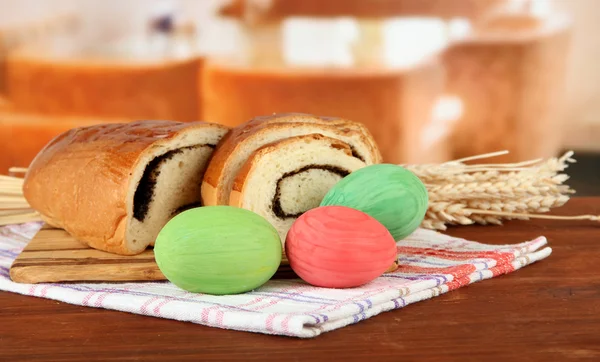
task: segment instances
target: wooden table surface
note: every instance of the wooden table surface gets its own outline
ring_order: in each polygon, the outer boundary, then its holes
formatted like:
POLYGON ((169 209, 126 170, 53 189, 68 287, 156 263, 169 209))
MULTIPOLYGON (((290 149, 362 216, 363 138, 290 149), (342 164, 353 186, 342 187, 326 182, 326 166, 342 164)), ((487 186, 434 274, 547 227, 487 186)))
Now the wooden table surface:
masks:
MULTIPOLYGON (((449 234, 489 243, 514 243, 545 235, 554 251, 549 258, 508 275, 481 282, 399 310, 384 313, 360 323, 307 340, 223 330, 192 324, 105 310, 81 307, 48 300, 0 292, 0 361, 26 361, 49 360, 57 361, 192 360, 257 360, 310 361, 318 359, 393 361, 486 360, 538 360, 542 361, 577 360, 600 361, 600 225, 591 222, 515 221, 503 226, 474 226, 453 228, 449 234)), ((600 214, 600 198, 573 199, 556 214, 600 214)))

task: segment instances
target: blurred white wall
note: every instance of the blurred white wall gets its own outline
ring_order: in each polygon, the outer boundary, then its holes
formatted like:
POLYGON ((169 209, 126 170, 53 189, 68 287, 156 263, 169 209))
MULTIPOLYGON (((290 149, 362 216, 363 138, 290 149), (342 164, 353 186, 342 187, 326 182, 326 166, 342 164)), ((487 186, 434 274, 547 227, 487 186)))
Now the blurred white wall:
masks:
POLYGON ((53 1, 37 0, 0 0, 0 28, 25 23, 42 17, 59 13, 64 10, 68 9, 78 1, 68 0, 57 0, 53 1))
POLYGON ((145 20, 151 15, 162 10, 175 9, 187 19, 192 19, 200 23, 209 21, 210 10, 215 8, 224 0, 0 0, 0 28, 66 12, 72 12, 81 16, 83 28, 87 36, 113 37, 117 34, 144 32, 146 24, 145 20))
POLYGON ((568 127, 566 131, 567 139, 566 146, 574 148, 600 151, 600 23, 599 19, 600 13, 600 0, 545 0, 552 1, 552 5, 556 10, 566 12, 572 15, 574 30, 572 38, 567 79, 567 102, 568 106, 566 115, 568 127))
POLYGON ((555 6, 559 9, 571 13, 574 20, 574 32, 571 42, 571 49, 567 88, 569 96, 570 111, 571 115, 582 120, 600 122, 600 23, 599 19, 600 13, 600 0, 555 0, 555 6))

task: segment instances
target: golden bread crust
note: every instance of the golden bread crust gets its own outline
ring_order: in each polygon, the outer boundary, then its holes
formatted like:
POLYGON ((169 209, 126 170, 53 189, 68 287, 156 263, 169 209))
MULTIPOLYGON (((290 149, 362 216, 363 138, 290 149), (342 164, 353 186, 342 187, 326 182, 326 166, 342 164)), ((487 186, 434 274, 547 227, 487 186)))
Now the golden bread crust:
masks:
POLYGON ((132 254, 125 241, 128 216, 132 215, 132 210, 128 210, 127 199, 134 173, 139 161, 144 155, 184 132, 199 127, 224 127, 219 125, 201 122, 186 123, 167 121, 143 121, 129 123, 105 124, 73 129, 63 133, 52 140, 36 157, 31 164, 25 178, 23 189, 24 195, 29 204, 42 215, 49 224, 64 229, 74 237, 94 248, 124 255, 132 254))

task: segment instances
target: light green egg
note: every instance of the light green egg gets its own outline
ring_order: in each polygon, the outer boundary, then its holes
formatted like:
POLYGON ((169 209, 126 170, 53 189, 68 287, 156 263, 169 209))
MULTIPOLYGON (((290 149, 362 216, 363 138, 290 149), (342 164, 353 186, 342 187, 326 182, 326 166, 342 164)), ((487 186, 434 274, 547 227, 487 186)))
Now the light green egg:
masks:
POLYGON ((218 295, 235 294, 251 291, 267 282, 276 272, 280 264, 282 256, 282 245, 277 231, 267 220, 255 213, 244 209, 227 206, 212 206, 191 209, 181 213, 169 221, 160 232, 155 243, 154 254, 159 268, 169 281, 186 291, 218 295))
POLYGON ((400 166, 389 164, 377 164, 362 168, 353 172, 341 180, 329 191, 321 202, 321 206, 336 205, 350 207, 364 212, 372 216, 385 226, 396 240, 401 240, 416 230, 423 220, 428 206, 428 195, 426 187, 418 177, 411 172, 400 166))

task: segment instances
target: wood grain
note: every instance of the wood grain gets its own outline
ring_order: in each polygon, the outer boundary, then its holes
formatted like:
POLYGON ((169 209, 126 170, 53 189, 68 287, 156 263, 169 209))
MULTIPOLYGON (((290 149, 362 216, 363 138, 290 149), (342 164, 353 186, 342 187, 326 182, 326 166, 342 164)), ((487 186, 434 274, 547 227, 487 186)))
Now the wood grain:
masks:
MULTIPOLYGON (((45 226, 36 235, 13 263, 10 270, 11 279, 16 282, 23 283, 68 282, 90 282, 157 281, 166 279, 156 264, 153 250, 149 249, 140 254, 132 256, 122 256, 93 249, 79 242, 63 230, 45 226)), ((290 268, 288 261, 284 258, 275 277, 280 279, 296 277, 290 268)))
MULTIPOLYGON (((502 226, 474 226, 453 228, 447 233, 492 244, 514 243, 542 235, 548 238, 553 254, 547 259, 510 274, 465 287, 444 295, 397 310, 385 313, 351 326, 325 334, 315 339, 303 340, 216 329, 203 326, 100 309, 75 306, 48 300, 0 292, 0 361, 148 361, 159 360, 182 361, 255 361, 276 360, 305 362, 322 360, 361 361, 593 361, 600 360, 600 274, 597 267, 600 263, 600 226, 587 222, 557 222, 540 220, 527 222, 515 221, 502 226)), ((600 214, 600 198, 572 199, 558 214, 600 214)))

